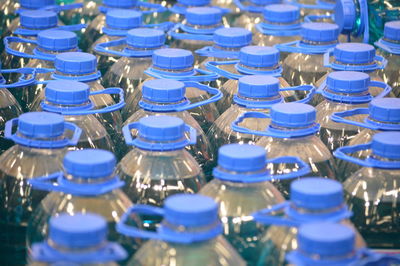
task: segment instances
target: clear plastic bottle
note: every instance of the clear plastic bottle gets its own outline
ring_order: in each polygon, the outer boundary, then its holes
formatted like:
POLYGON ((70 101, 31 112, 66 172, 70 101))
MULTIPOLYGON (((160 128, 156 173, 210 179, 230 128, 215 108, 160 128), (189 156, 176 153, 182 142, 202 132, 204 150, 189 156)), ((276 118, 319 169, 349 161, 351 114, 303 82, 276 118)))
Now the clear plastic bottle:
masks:
POLYGON ((102 0, 57 0, 57 3, 60 4, 81 3, 83 5, 77 9, 63 11, 59 14, 61 21, 68 25, 76 23, 80 23, 89 24, 100 12, 99 8, 102 4, 102 0))
POLYGON ((346 201, 350 210, 354 213, 353 222, 365 239, 369 247, 376 249, 389 249, 398 254, 400 249, 399 223, 397 218, 400 211, 399 199, 396 193, 399 191, 398 178, 400 174, 400 132, 382 132, 374 135, 371 143, 352 146, 342 147, 335 151, 334 155, 338 158, 363 166, 363 167, 344 181, 344 187, 346 195, 346 201), (357 152, 367 150, 372 149, 371 155, 366 158, 353 157, 357 152))
MULTIPOLYGON (((162 115, 175 116, 182 119, 185 123, 196 130, 197 140, 195 145, 186 146, 186 148, 197 161, 200 165, 207 176, 211 173, 214 161, 214 147, 210 143, 200 125, 189 112, 190 109, 199 104, 207 104, 207 101, 200 102, 192 104, 188 99, 191 98, 186 96, 187 89, 184 83, 175 80, 159 79, 154 80, 150 80, 143 83, 143 96, 139 104, 141 108, 126 120, 125 125, 139 121, 141 118, 154 115, 158 116, 162 115)), ((214 99, 210 98, 212 101, 221 98, 221 93, 216 89, 197 83, 197 84, 190 85, 193 89, 195 85, 200 89, 207 90, 212 94, 216 93, 214 99)), ((208 114, 205 112, 201 114, 201 118, 208 114)))
MULTIPOLYGON (((16 12, 19 8, 20 7, 20 3, 13 0, 5 0, 0 3, 0 36, 3 36, 3 31, 7 29, 11 25, 12 21, 18 17, 18 15, 16 12)), ((0 49, 1 53, 2 49, 0 49)))
MULTIPOLYGON (((275 158, 285 156, 298 156, 300 159, 309 164, 311 171, 310 176, 316 176, 336 179, 336 166, 333 158, 329 150, 318 137, 317 134, 320 127, 316 122, 316 110, 312 106, 299 103, 283 103, 272 105, 269 115, 262 113, 247 113, 234 122, 233 128, 235 131, 251 133, 257 135, 264 136, 257 141, 256 144, 266 149, 270 158, 275 158), (270 118, 271 122, 267 128, 261 131, 250 130, 241 126, 237 126, 241 120, 245 121, 248 117, 253 119, 270 118)), ((298 171, 300 165, 291 163, 280 163, 269 167, 273 174, 285 173, 298 171)), ((282 194, 288 199, 291 180, 278 180, 273 182, 282 194)))
MULTIPOLYGON (((176 117, 162 116, 152 116, 142 118, 137 122, 129 124, 124 128, 125 137, 127 145, 132 145, 133 149, 122 159, 118 166, 117 173, 126 184, 123 190, 134 204, 147 204, 161 207, 168 196, 181 193, 196 193, 205 185, 206 181, 202 170, 197 162, 185 149, 186 146, 195 144, 196 140, 196 130, 188 125, 181 119, 176 117), (136 138, 132 140, 131 133, 132 128, 137 130, 136 138), (189 135, 189 140, 185 135, 189 135)), ((155 229, 159 220, 149 217, 143 218, 146 228, 155 229)))
MULTIPOLYGON (((255 222, 251 214, 259 209, 270 208, 285 201, 280 192, 274 187, 270 181, 274 179, 287 178, 293 178, 306 174, 310 170, 306 163, 301 162, 303 167, 298 172, 280 175, 272 175, 267 167, 268 164, 266 151, 261 147, 254 145, 242 144, 232 144, 223 146, 219 149, 218 162, 218 167, 214 169, 213 173, 214 179, 201 189, 200 194, 213 198, 220 206, 219 214, 223 224, 225 237, 241 255, 249 265, 255 265, 262 249, 258 244, 266 228, 255 222)), ((293 157, 285 157, 277 159, 283 161, 300 163, 300 159, 293 157)))
POLYGON ((329 222, 340 223, 351 229, 355 234, 355 244, 357 248, 365 248, 365 243, 363 239, 349 219, 352 215, 344 201, 344 193, 342 185, 336 181, 324 178, 305 178, 292 182, 291 187, 290 200, 267 209, 262 210, 252 214, 255 220, 261 224, 269 226, 259 243, 263 248, 257 265, 286 265, 286 256, 294 250, 299 250, 298 233, 299 227, 306 224, 310 224, 318 222, 329 222))
POLYGON ((200 195, 185 195, 181 194, 168 197, 163 208, 145 205, 137 205, 132 207, 124 216, 117 226, 119 232, 128 236, 149 239, 135 254, 127 265, 154 266, 182 266, 186 265, 201 266, 207 265, 224 266, 242 266, 246 265, 242 258, 222 235, 222 226, 218 216, 218 204, 210 198, 200 195), (156 232, 144 231, 129 225, 125 223, 127 219, 132 213, 145 214, 149 214, 164 217, 156 232))
POLYGON ((0 233, 0 261, 2 265, 25 265, 26 250, 25 247, 25 238, 28 222, 33 210, 37 207, 39 203, 46 193, 32 190, 31 186, 27 181, 39 176, 48 176, 57 171, 62 170, 62 158, 64 157, 67 145, 75 145, 80 136, 81 130, 73 124, 65 122, 62 116, 55 114, 40 112, 24 113, 18 118, 14 118, 6 122, 5 137, 17 143, 0 156, 0 233), (17 126, 17 132, 13 133, 13 126, 17 126), (66 137, 70 135, 74 135, 71 137, 66 137))
POLYGON ((49 223, 49 234, 43 242, 33 244, 31 253, 29 266, 69 265, 84 266, 118 266, 117 262, 126 258, 128 253, 117 243, 107 241, 107 237, 109 229, 104 218, 98 215, 91 213, 79 213, 72 216, 66 213, 62 213, 58 216, 51 217, 49 223))

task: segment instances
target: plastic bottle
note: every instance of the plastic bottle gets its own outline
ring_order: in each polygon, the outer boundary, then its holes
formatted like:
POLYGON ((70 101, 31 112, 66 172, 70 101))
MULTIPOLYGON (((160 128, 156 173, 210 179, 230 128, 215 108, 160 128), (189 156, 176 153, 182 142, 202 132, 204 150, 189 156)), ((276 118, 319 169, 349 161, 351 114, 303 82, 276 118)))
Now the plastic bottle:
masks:
POLYGON ((180 194, 169 197, 166 201, 163 208, 146 205, 136 205, 130 208, 118 224, 117 228, 119 232, 128 236, 149 239, 135 254, 127 265, 160 266, 176 266, 191 265, 198 266, 203 265, 228 266, 242 266, 246 265, 240 256, 221 234, 223 229, 218 216, 218 206, 216 202, 210 198, 200 195, 184 195, 180 194), (160 224, 156 232, 145 231, 126 224, 125 223, 130 214, 141 214, 161 216, 164 220, 160 224))
POLYGON ((107 241, 107 235, 109 230, 106 222, 103 217, 92 213, 78 214, 72 216, 69 214, 63 213, 58 216, 51 217, 49 223, 49 236, 42 242, 33 244, 31 258, 31 262, 29 266, 53 265, 55 264, 68 265, 117 266, 117 262, 126 258, 128 253, 117 243, 107 241))
MULTIPOLYGON (((124 127, 124 132, 126 144, 134 147, 119 163, 117 173, 126 183, 124 191, 134 204, 147 204, 161 207, 168 196, 181 193, 196 193, 205 185, 206 181, 202 170, 197 162, 185 149, 185 147, 196 143, 196 129, 184 123, 182 119, 176 117, 162 116, 151 116, 142 118, 137 122, 131 123, 124 127), (132 129, 137 129, 136 138, 132 139, 131 132, 132 129), (189 138, 185 136, 187 134, 189 138)), ((151 216, 143 219, 146 227, 154 229, 159 220, 155 219, 151 216)))
POLYGON ((268 5, 275 4, 279 4, 283 2, 280 0, 234 0, 234 2, 241 11, 241 15, 234 21, 233 26, 238 27, 243 27, 251 31, 254 31, 254 26, 262 21, 262 15, 264 7, 268 5))
POLYGON ((24 113, 18 118, 13 118, 6 123, 4 136, 16 143, 0 156, 0 229, 0 260, 2 265, 25 265, 25 258, 26 254, 25 243, 25 238, 28 221, 32 212, 47 193, 33 191, 28 181, 38 176, 50 176, 53 172, 62 170, 62 159, 66 151, 66 147, 70 145, 76 145, 82 131, 73 124, 64 121, 62 116, 55 114, 40 112, 24 113), (13 126, 17 126, 17 132, 13 133, 13 126))
MULTIPOLYGON (((18 17, 18 15, 16 12, 19 8, 20 7, 20 3, 16 1, 10 0, 5 0, 0 3, 0 36, 3 36, 3 31, 5 31, 11 25, 12 21, 18 17)), ((1 48, 0 51, 1 53, 1 48)))
MULTIPOLYGON (((316 110, 312 106, 299 103, 285 103, 280 104, 276 104, 272 106, 269 114, 253 112, 245 113, 232 124, 234 130, 239 132, 264 136, 257 141, 256 144, 266 149, 270 158, 275 158, 285 156, 297 156, 302 160, 308 163, 311 169, 310 176, 317 176, 335 179, 336 165, 330 152, 317 135, 320 125, 316 123, 316 110), (238 126, 241 121, 246 121, 247 117, 256 120, 263 118, 271 118, 271 123, 267 128, 261 131, 250 130, 242 126, 238 126)), ((273 174, 295 172, 301 166, 294 164, 280 163, 269 167, 273 174)), ((281 193, 287 198, 289 194, 290 183, 285 180, 278 180, 274 183, 281 193)))
POLYGON ((201 109, 207 103, 220 99, 221 93, 219 90, 193 82, 188 82, 184 83, 176 80, 158 79, 147 81, 143 83, 143 95, 139 105, 142 108, 135 112, 130 118, 126 120, 125 125, 138 121, 144 117, 158 115, 164 115, 175 116, 182 119, 188 125, 196 129, 197 139, 196 145, 186 146, 186 148, 194 157, 203 169, 207 177, 211 173, 214 161, 214 147, 211 146, 204 132, 199 124, 191 114, 189 110, 197 106, 204 112, 200 112, 197 118, 203 119, 204 115, 205 116, 210 114, 204 111, 208 109, 201 109), (211 94, 216 94, 211 98, 202 102, 192 103, 189 99, 191 97, 186 96, 188 92, 188 87, 198 89, 211 94))
POLYGON ((261 226, 254 221, 251 214, 259 209, 268 208, 285 201, 280 192, 274 187, 270 181, 276 179, 291 179, 308 173, 310 169, 307 164, 294 157, 283 157, 272 160, 266 160, 267 156, 266 151, 261 147, 254 145, 242 144, 232 144, 223 146, 219 149, 218 162, 218 167, 214 168, 213 175, 215 178, 200 190, 200 194, 213 198, 220 206, 219 214, 221 218, 224 228, 224 234, 226 238, 241 255, 249 265, 256 265, 262 247, 258 245, 259 241, 265 230, 265 227, 261 226), (267 167, 267 163, 275 163, 273 161, 297 163, 302 166, 299 171, 281 175, 272 175, 267 167))
POLYGON ((318 222, 329 222, 340 223, 351 229, 355 234, 356 248, 365 248, 365 243, 363 239, 349 219, 352 215, 344 201, 344 193, 342 185, 338 182, 333 180, 322 178, 305 178, 295 181, 291 185, 290 200, 285 202, 252 214, 256 221, 266 226, 269 226, 259 243, 263 248, 257 265, 285 265, 285 259, 286 255, 299 247, 298 236, 298 228, 303 225, 318 222))
POLYGON ((332 15, 334 12, 336 1, 337 0, 291 0, 290 3, 300 8, 301 16, 307 18, 311 20, 315 20, 332 23, 333 21, 332 15))
MULTIPOLYGON (((119 242, 131 256, 137 248, 139 243, 137 239, 127 238, 117 233, 115 226, 120 220, 123 214, 128 210, 132 203, 121 189, 124 183, 115 173, 115 168, 116 160, 114 155, 108 151, 95 149, 85 149, 87 150, 72 151, 67 153, 63 160, 63 170, 55 172, 51 175, 47 177, 38 177, 30 182, 34 189, 51 192, 40 202, 40 204, 32 214, 28 226, 26 237, 27 246, 31 247, 33 243, 44 241, 49 233, 49 223, 51 217, 59 216, 63 214, 71 216, 80 215, 87 213, 93 213, 103 216, 106 221, 109 231, 107 240, 119 242)), ((130 222, 141 228, 141 221, 139 217, 131 215, 130 222)))
MULTIPOLYGON (((359 127, 364 128, 360 133, 354 136, 348 143, 348 145, 352 146, 364 144, 370 142, 376 133, 384 131, 400 131, 400 99, 394 98, 382 98, 380 99, 375 99, 370 102, 368 108, 358 108, 347 111, 335 113, 331 116, 331 120, 335 122, 358 126, 359 127), (353 117, 361 114, 368 115, 363 121, 354 121, 353 117)), ((338 176, 343 180, 351 175, 361 168, 359 165, 351 163, 347 161, 339 160, 338 163, 338 176)), ((365 150, 358 152, 355 156, 361 158, 366 158, 371 155, 371 150, 365 150)))
POLYGON ((89 24, 100 12, 99 8, 102 4, 102 0, 57 0, 57 3, 63 5, 71 3, 79 3, 83 5, 77 9, 62 11, 59 16, 61 20, 66 24, 82 23, 89 24))

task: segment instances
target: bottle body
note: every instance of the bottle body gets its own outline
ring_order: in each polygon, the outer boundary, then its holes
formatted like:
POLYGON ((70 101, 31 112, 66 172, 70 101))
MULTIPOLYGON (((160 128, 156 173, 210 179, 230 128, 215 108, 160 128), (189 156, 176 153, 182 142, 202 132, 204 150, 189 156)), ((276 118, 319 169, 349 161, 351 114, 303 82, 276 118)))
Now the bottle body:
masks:
POLYGON ((60 17, 61 21, 68 25, 71 24, 76 24, 80 23, 89 24, 100 12, 98 8, 102 3, 102 1, 100 0, 80 0, 70 1, 66 0, 68 1, 60 1, 65 4, 76 3, 81 3, 84 5, 80 8, 74 9, 60 12, 60 17))
MULTIPOLYGON (((8 89, 2 88, 0 91, 0 155, 5 151, 14 145, 14 142, 5 138, 4 135, 5 123, 13 118, 15 118, 22 114, 22 110, 20 106, 14 97, 8 89)), ((15 88, 16 91, 23 88, 15 88)))
MULTIPOLYGON (((299 35, 295 35, 283 36, 268 34, 264 34, 258 31, 253 35, 253 42, 259 46, 274 46, 278 44, 288 43, 291 42, 301 40, 301 36, 299 35)), ((283 62, 289 54, 290 53, 286 52, 280 51, 280 61, 283 62)))
MULTIPOLYGON (((100 71, 104 78, 103 79, 103 83, 107 87, 115 86, 117 85, 111 85, 115 83, 110 83, 110 86, 106 81, 106 77, 104 76, 114 63, 118 62, 119 56, 111 54, 99 52, 95 51, 95 49, 96 45, 100 43, 104 43, 116 40, 122 38, 122 36, 111 36, 104 34, 104 35, 94 42, 91 47, 90 47, 88 52, 91 53, 95 54, 97 58, 97 62, 98 70, 100 71)), ((122 45, 112 48, 119 51, 124 49, 127 46, 123 45, 122 45)))
POLYGON ((378 75, 382 77, 384 82, 391 86, 392 88, 392 92, 394 95, 394 97, 400 97, 400 78, 397 74, 397 72, 400 66, 400 55, 396 54, 387 53, 387 52, 380 49, 378 49, 378 53, 379 53, 386 58, 388 62, 386 67, 383 69, 378 71, 378 75))

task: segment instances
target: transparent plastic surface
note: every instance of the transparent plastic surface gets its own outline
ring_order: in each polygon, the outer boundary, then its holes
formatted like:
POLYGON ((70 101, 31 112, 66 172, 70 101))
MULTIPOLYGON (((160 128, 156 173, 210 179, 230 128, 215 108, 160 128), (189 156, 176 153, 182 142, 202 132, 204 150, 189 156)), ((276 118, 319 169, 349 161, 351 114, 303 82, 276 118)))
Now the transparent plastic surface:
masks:
MULTIPOLYGON (((20 106, 17 102, 13 95, 8 90, 4 88, 0 88, 0 155, 9 148, 14 145, 13 141, 4 138, 5 123, 13 118, 15 118, 22 114, 22 110, 20 106)), ((14 88, 14 90, 18 90, 22 88, 14 88)))
POLYGON ((61 12, 60 14, 60 18, 66 25, 75 24, 81 23, 88 24, 101 12, 97 9, 102 4, 102 0, 78 0, 70 1, 72 0, 67 0, 65 1, 58 1, 60 5, 61 4, 82 3, 83 7, 76 9, 69 10, 61 12))
MULTIPOLYGON (((6 52, 8 51, 4 50, 1 55, 1 62, 2 68, 6 69, 7 68, 15 68, 13 69, 25 67, 32 59, 21 57, 15 56, 11 54, 10 54, 6 52)), ((36 45, 29 43, 15 43, 13 42, 9 44, 10 48, 19 52, 27 53, 28 54, 32 54, 34 49, 36 45)), ((37 36, 17 36, 19 37, 27 39, 35 40, 37 36)), ((3 46, 3 42, 1 45, 3 46)))
POLYGON ((256 32, 256 30, 255 25, 263 21, 263 14, 261 13, 257 13, 247 12, 243 11, 235 20, 233 24, 234 27, 238 27, 245 28, 250 31, 255 32, 256 32))
POLYGON ((213 45, 213 41, 209 41, 193 40, 184 39, 182 40, 174 39, 172 38, 170 46, 172 48, 179 48, 189 50, 193 52, 206 46, 211 46, 213 45))
POLYGON ((11 24, 14 19, 19 16, 15 13, 20 6, 19 2, 12 0, 2 0, 0 4, 0 36, 3 36, 3 31, 10 27, 11 24))
MULTIPOLYGON (((115 262, 110 262, 108 263, 75 263, 72 265, 77 266, 118 266, 119 264, 115 262)), ((62 265, 68 265, 68 262, 62 261, 58 261, 54 263, 50 263, 40 262, 35 261, 28 264, 30 266, 43 266, 62 265)))
MULTIPOLYGON (((276 44, 280 44, 301 40, 301 36, 297 35, 289 36, 280 36, 274 35, 264 34, 258 31, 257 30, 253 36, 253 43, 259 46, 275 46, 276 44)), ((283 62, 285 58, 290 54, 287 52, 280 51, 280 61, 283 62)))
POLYGON ((262 249, 262 246, 259 246, 259 241, 267 227, 255 222, 251 216, 252 213, 261 209, 268 208, 284 201, 283 197, 280 193, 270 182, 244 183, 224 181, 217 179, 212 179, 199 193, 212 198, 220 205, 219 214, 223 223, 224 229, 224 235, 227 239, 249 265, 255 265, 262 249))
MULTIPOLYGON (((110 54, 101 52, 98 52, 94 50, 95 46, 100 43, 104 43, 116 40, 122 38, 122 36, 115 36, 103 35, 103 36, 93 43, 88 52, 93 54, 96 55, 98 64, 97 62, 98 70, 100 71, 104 78, 103 79, 103 84, 107 87, 116 86, 115 83, 108 83, 106 82, 106 78, 104 76, 113 64, 117 62, 120 57, 115 55, 110 54)), ((119 51, 124 49, 125 45, 121 45, 113 48, 113 50, 115 50, 119 51)))
POLYGON ((382 77, 385 83, 389 84, 392 88, 392 92, 395 96, 396 97, 400 97, 400 76, 398 73, 398 71, 400 67, 400 55, 392 54, 386 52, 381 50, 382 49, 378 49, 378 53, 385 57, 388 61, 386 68, 378 71, 378 75, 382 77))

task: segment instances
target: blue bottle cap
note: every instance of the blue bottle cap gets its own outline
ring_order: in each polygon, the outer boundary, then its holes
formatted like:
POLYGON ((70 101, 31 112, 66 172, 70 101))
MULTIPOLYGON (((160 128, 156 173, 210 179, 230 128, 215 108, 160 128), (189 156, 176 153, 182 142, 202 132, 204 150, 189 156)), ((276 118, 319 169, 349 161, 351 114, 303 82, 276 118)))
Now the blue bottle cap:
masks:
POLYGON ((398 98, 379 98, 371 101, 369 105, 369 117, 374 120, 381 122, 388 123, 400 123, 400 99, 398 98))
POLYGON ((117 8, 129 8, 133 7, 137 5, 138 0, 103 0, 103 4, 110 7, 117 8))
POLYGON ((65 105, 80 105, 88 102, 90 93, 90 86, 85 83, 69 80, 51 80, 47 85, 45 89, 45 100, 54 104, 65 105))
POLYGON ((328 257, 338 257, 342 258, 352 254, 354 252, 355 242, 355 232, 348 226, 336 223, 324 222, 318 223, 310 223, 302 225, 299 229, 298 238, 299 252, 305 254, 309 254, 313 256, 319 256, 323 258, 328 257))
POLYGON ((299 20, 300 18, 300 11, 299 7, 293 5, 285 4, 274 4, 272 5, 267 5, 264 9, 263 13, 265 21, 276 23, 291 23, 299 20))
POLYGON ((66 154, 64 158, 63 164, 65 172, 70 175, 76 178, 95 178, 108 177, 112 175, 116 164, 116 160, 114 154, 110 152, 105 150, 95 149, 85 149, 83 150, 71 151, 66 154))
POLYGON ((179 102, 184 100, 186 88, 184 83, 176 80, 168 79, 154 79, 150 80, 144 82, 142 88, 142 97, 147 100, 152 102, 169 103, 179 102))
POLYGON ((353 0, 338 0, 336 1, 335 12, 335 22, 339 27, 340 32, 343 33, 350 33, 353 29, 356 22, 357 11, 356 8, 355 4, 353 0))
POLYGON ((142 23, 142 13, 137 11, 132 10, 118 9, 112 9, 106 13, 106 23, 108 27, 119 29, 123 29, 125 30, 139 27, 142 23))
POLYGON ((43 49, 53 51, 64 51, 78 48, 78 40, 77 35, 73 32, 61 30, 45 30, 38 33, 37 38, 38 46, 43 49))
POLYGON ((56 4, 55 0, 21 0, 19 1, 22 8, 29 9, 37 9, 48 6, 55 5, 57 5, 56 4))
POLYGON ((85 214, 79 213, 72 215, 65 213, 63 213, 58 216, 54 216, 50 219, 49 226, 49 238, 58 246, 69 249, 74 248, 86 248, 94 246, 97 246, 107 240, 107 235, 108 231, 106 222, 103 217, 96 214, 89 213, 85 214))
POLYGON ((178 3, 185 6, 206 6, 210 4, 211 2, 211 0, 177 0, 178 3))
POLYGON ((44 139, 49 138, 55 138, 64 135, 64 119, 62 115, 52 113, 44 112, 28 112, 30 113, 25 113, 19 116, 18 123, 18 133, 24 136, 31 138, 40 138, 44 139))
POLYGON ((150 117, 141 118, 139 121, 138 134, 140 138, 150 141, 161 142, 174 141, 179 140, 185 137, 185 124, 183 120, 179 118, 175 117, 167 116, 148 116, 150 117))
POLYGON ((232 28, 223 28, 219 29, 214 32, 213 39, 215 44, 221 47, 235 48, 239 48, 245 46, 250 45, 252 40, 252 34, 249 30, 242 28, 234 27, 232 28))
POLYGON ((138 29, 133 29, 128 31, 126 39, 127 44, 130 46, 137 48, 157 48, 163 46, 165 43, 165 34, 162 30, 145 28, 136 28, 138 29))
POLYGON ((363 43, 342 43, 337 45, 334 49, 334 54, 335 60, 341 63, 346 64, 366 64, 374 62, 375 52, 375 48, 371 45, 363 43))
POLYGON ((20 24, 23 28, 34 29, 46 29, 56 27, 58 24, 58 20, 57 13, 56 13, 52 11, 36 10, 31 10, 33 11, 24 11, 20 13, 20 24))
POLYGON ((192 227, 212 225, 218 222, 219 219, 218 214, 218 204, 211 198, 206 196, 195 194, 179 194, 168 197, 165 201, 164 204, 164 210, 165 214, 164 219, 169 223, 176 226, 183 226, 192 227))
POLYGON ((368 87, 370 82, 370 76, 367 74, 362 72, 348 71, 338 71, 336 72, 332 72, 328 74, 326 82, 328 89, 335 92, 348 93, 353 94, 368 91, 368 87))
POLYGON ((218 166, 228 171, 237 172, 251 172, 260 170, 265 169, 266 165, 266 151, 262 147, 254 145, 244 144, 243 145, 237 144, 229 144, 223 146, 219 148, 218 155, 218 166))
POLYGON ((97 61, 96 56, 88 53, 78 52, 67 52, 56 55, 56 58, 54 64, 56 70, 64 74, 81 75, 89 74, 95 72, 97 69, 97 61))
POLYGON ((388 40, 397 42, 400 41, 400 22, 399 20, 397 21, 393 21, 385 23, 384 30, 384 38, 388 40))
POLYGON ((280 55, 279 50, 273 47, 263 46, 247 46, 240 49, 239 56, 240 63, 249 67, 262 68, 275 67, 279 62, 280 55))
POLYGON ((321 210, 334 208, 342 206, 344 203, 343 186, 337 181, 325 178, 313 178, 303 178, 292 182, 290 190, 290 200, 297 208, 301 208, 311 210, 321 210))
POLYGON ((274 126, 290 128, 303 128, 312 126, 315 122, 316 118, 316 112, 315 108, 310 105, 305 104, 301 103, 279 103, 281 104, 276 104, 272 106, 270 112, 271 120, 271 124, 274 126))
POLYGON ((394 132, 384 132, 378 133, 373 136, 372 145, 371 147, 373 154, 382 157, 391 159, 398 160, 400 159, 400 132, 392 131, 394 132))
POLYGON ((306 23, 302 24, 301 29, 301 34, 303 39, 308 41, 317 42, 332 42, 337 40, 338 38, 339 33, 339 29, 337 25, 336 24, 326 23, 319 23, 315 22, 313 23, 306 23))
POLYGON ((194 63, 194 57, 191 51, 182 49, 172 48, 162 48, 164 49, 159 49, 154 52, 152 58, 153 67, 157 67, 162 69, 175 70, 181 70, 185 69, 192 68, 194 63))
POLYGON ((212 7, 197 7, 193 8, 190 8, 186 10, 186 12, 185 16, 188 23, 192 25, 213 25, 218 24, 221 22, 222 18, 222 13, 221 9, 212 7))
POLYGON ((282 2, 282 0, 250 0, 251 3, 255 5, 264 6, 274 4, 278 4, 282 2))
POLYGON ((265 98, 274 97, 279 95, 279 81, 277 78, 267 75, 247 75, 240 78, 238 82, 239 82, 238 87, 238 95, 249 98, 265 98))

